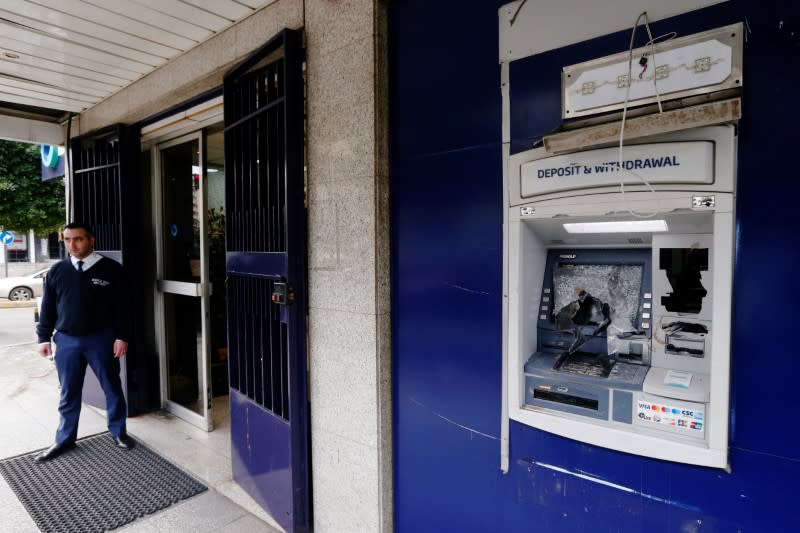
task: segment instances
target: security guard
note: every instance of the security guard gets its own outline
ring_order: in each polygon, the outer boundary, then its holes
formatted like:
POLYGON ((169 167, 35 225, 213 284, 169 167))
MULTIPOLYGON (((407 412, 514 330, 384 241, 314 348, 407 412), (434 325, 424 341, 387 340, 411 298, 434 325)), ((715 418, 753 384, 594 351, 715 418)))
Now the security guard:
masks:
POLYGON ((127 450, 134 446, 126 431, 127 408, 121 385, 119 358, 126 356, 130 334, 130 321, 127 285, 122 267, 118 262, 94 252, 95 239, 89 226, 73 222, 64 227, 63 240, 71 256, 51 267, 45 281, 40 320, 36 328, 39 341, 38 353, 44 357, 52 355, 51 334, 56 330, 53 340, 58 348, 55 361, 61 385, 61 396, 59 406, 60 421, 54 444, 35 458, 37 462, 53 459, 75 445, 81 408, 81 396, 87 364, 91 367, 100 382, 106 398, 109 431, 117 447, 127 450))

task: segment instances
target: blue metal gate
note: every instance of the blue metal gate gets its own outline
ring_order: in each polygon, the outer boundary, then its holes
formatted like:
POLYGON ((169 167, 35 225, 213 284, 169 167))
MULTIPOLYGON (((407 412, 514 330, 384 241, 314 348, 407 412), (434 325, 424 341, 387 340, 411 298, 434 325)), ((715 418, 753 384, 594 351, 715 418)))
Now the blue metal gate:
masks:
POLYGON ((304 199, 304 106, 301 33, 286 29, 225 76, 224 85, 226 196, 226 257, 233 477, 288 531, 310 531, 310 485, 306 350, 306 235, 304 199))
MULTIPOLYGON (((138 171, 140 140, 138 128, 121 125, 114 125, 70 140, 70 201, 71 219, 91 225, 95 234, 95 250, 125 265, 131 288, 132 321, 132 336, 126 357, 121 362, 121 378, 128 405, 129 414, 134 415, 149 409, 149 373, 141 340, 143 309, 143 281, 141 276, 130 275, 135 272, 141 272, 143 255, 141 232, 143 225, 138 204, 141 192, 138 171)), ((83 401, 105 409, 105 399, 98 381, 91 371, 86 373, 83 401)))

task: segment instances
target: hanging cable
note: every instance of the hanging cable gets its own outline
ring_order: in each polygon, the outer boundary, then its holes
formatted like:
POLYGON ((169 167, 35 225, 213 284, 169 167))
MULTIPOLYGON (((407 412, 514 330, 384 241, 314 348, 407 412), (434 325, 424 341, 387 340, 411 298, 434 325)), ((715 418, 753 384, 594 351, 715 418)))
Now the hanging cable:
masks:
POLYGON ((524 5, 526 4, 527 0, 522 0, 514 14, 510 20, 510 26, 513 26, 518 15, 524 5))
MULTIPOLYGON (((656 191, 646 178, 631 170, 624 168, 623 161, 624 133, 631 87, 633 82, 632 75, 633 54, 636 31, 643 18, 649 41, 643 46, 650 49, 649 55, 652 59, 652 73, 654 87, 659 113, 663 113, 660 94, 657 84, 657 68, 655 54, 655 43, 660 41, 674 38, 678 34, 671 32, 653 38, 646 10, 637 17, 632 30, 629 46, 628 68, 626 82, 626 90, 621 119, 618 160, 618 170, 621 174, 620 181, 620 191, 623 203, 626 207, 629 214, 638 218, 649 218, 658 214, 658 210, 651 213, 638 213, 628 206, 625 198, 624 177, 621 173, 626 172, 636 177, 648 187, 652 193, 656 191)), ((647 67, 649 61, 647 51, 638 62, 643 67, 639 77, 641 79, 647 67)))

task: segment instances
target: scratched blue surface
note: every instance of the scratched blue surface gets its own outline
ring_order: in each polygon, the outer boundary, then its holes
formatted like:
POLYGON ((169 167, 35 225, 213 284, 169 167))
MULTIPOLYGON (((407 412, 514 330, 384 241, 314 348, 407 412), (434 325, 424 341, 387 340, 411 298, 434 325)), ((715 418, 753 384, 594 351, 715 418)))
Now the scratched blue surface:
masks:
POLYGON ((292 484, 290 448, 290 428, 288 423, 265 410, 234 389, 230 389, 230 402, 232 477, 263 508, 287 531, 292 531, 293 523, 292 495, 284 489, 292 484))
MULTIPOLYGON (((497 10, 501 2, 407 0, 390 4, 391 123, 392 151, 395 523, 397 532, 475 531, 624 532, 798 531, 793 494, 800 468, 793 409, 800 372, 798 339, 793 333, 800 318, 794 296, 800 264, 797 214, 797 91, 800 81, 800 2, 732 1, 654 24, 654 34, 674 30, 683 36, 747 19, 749 29, 744 58, 743 117, 740 124, 732 368, 731 473, 639 457, 579 443, 511 422, 510 432, 510 472, 499 473, 501 380, 502 196, 497 10)), ((519 151, 560 124, 560 67, 624 50, 630 33, 621 32, 515 62, 512 68, 512 151, 519 151)))

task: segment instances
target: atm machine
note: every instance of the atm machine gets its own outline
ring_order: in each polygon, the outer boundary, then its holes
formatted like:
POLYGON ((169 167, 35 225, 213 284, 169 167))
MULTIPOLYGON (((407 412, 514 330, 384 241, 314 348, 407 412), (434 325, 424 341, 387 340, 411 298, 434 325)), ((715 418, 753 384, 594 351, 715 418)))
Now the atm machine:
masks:
MULTIPOLYGON (((500 466, 507 469, 509 444, 508 419, 574 440, 641 456, 709 467, 728 468, 732 280, 734 260, 737 122, 741 114, 743 24, 726 26, 561 68, 563 126, 529 149, 511 153, 509 124, 516 108, 510 96, 519 74, 525 72, 529 28, 524 17, 513 23, 516 3, 500 8, 501 74, 503 81, 505 214, 504 327, 505 400, 500 466), (637 108, 625 123, 627 109, 637 108), (639 77, 630 75, 635 63, 639 77)), ((531 85, 523 83, 515 95, 531 85)))
POLYGON ((542 147, 513 155, 509 159, 508 256, 508 324, 509 416, 519 422, 573 439, 638 455, 722 468, 727 466, 731 299, 734 244, 735 128, 731 125, 717 125, 639 139, 626 146, 621 164, 616 147, 587 150, 553 156, 542 147), (636 187, 636 179, 626 172, 626 167, 648 173, 650 188, 636 187), (630 182, 628 192, 621 193, 619 181, 630 182))

